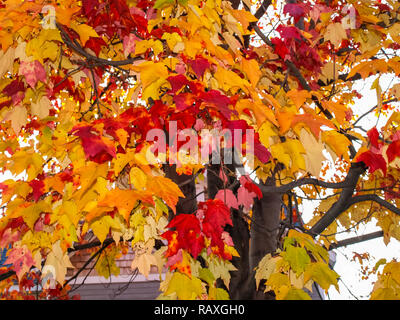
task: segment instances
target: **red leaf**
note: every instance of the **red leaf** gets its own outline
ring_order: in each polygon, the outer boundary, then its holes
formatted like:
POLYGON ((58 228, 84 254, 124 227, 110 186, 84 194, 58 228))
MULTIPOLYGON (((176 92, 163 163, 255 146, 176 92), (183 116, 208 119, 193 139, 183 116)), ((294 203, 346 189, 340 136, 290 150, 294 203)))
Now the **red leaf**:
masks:
POLYGON ((279 25, 276 30, 280 33, 283 38, 288 39, 296 39, 301 40, 301 36, 302 37, 300 32, 297 27, 292 26, 288 26, 286 27, 282 25, 279 25))
POLYGON ((173 100, 176 106, 176 108, 178 111, 182 111, 192 106, 195 101, 195 99, 192 93, 181 93, 179 94, 174 96, 173 100))
POLYGON ((241 185, 245 187, 250 193, 253 192, 257 195, 258 199, 261 199, 263 195, 259 187, 255 184, 252 181, 248 176, 242 176, 241 175, 240 180, 241 185))
POLYGON ((357 157, 356 161, 360 162, 364 162, 369 168, 371 174, 372 173, 378 169, 381 169, 385 176, 387 169, 386 162, 382 155, 374 153, 371 151, 366 151, 357 157))
POLYGON ((228 189, 222 189, 220 190, 219 190, 215 197, 215 199, 219 199, 225 203, 228 207, 238 209, 238 204, 236 196, 233 194, 232 190, 228 189))
POLYGON ((275 51, 280 57, 280 58, 285 60, 287 55, 289 55, 289 51, 283 40, 279 38, 273 38, 272 37, 271 42, 274 46, 275 51))
POLYGON ((379 149, 380 148, 379 139, 379 133, 375 126, 373 128, 368 131, 367 134, 371 143, 371 145, 379 149))
POLYGON ((110 140, 100 136, 96 134, 96 132, 90 125, 85 125, 80 127, 72 129, 73 134, 81 138, 83 148, 87 158, 93 161, 100 163, 107 161, 116 156, 116 152, 114 144, 110 140))
POLYGON ((230 210, 219 198, 214 200, 208 200, 204 202, 199 203, 199 210, 204 213, 204 217, 202 225, 204 234, 211 239, 211 246, 217 246, 221 255, 224 253, 224 242, 222 238, 222 235, 224 231, 223 227, 227 224, 232 225, 232 221, 230 215, 230 210))
POLYGON ((296 22, 297 22, 300 17, 304 16, 305 12, 304 13, 304 8, 300 5, 302 4, 291 3, 287 3, 284 7, 283 12, 284 14, 288 14, 294 17, 296 22))
POLYGON ((237 193, 238 195, 238 203, 239 205, 243 205, 245 209, 250 209, 252 204, 253 204, 253 199, 258 195, 254 192, 250 192, 246 187, 242 186, 238 189, 237 193))
POLYGON ((45 192, 44 187, 45 189, 45 185, 43 181, 44 180, 40 180, 36 179, 31 181, 30 180, 29 184, 33 190, 33 199, 34 199, 36 203, 44 193, 45 192))
POLYGON ((392 142, 389 146, 386 152, 388 159, 389 162, 391 162, 395 159, 396 155, 398 157, 400 157, 400 140, 395 140, 397 141, 392 142))
MULTIPOLYGON (((174 217, 167 226, 167 228, 176 228, 177 234, 176 241, 177 239, 177 245, 175 242, 175 249, 182 248, 187 250, 195 259, 204 247, 204 239, 201 233, 201 229, 200 222, 195 215, 191 214, 181 214, 174 217)), ((172 240, 174 235, 168 231, 162 235, 164 238, 172 240)))
POLYGON ((208 60, 202 57, 199 57, 194 60, 188 60, 188 63, 192 68, 198 78, 201 78, 203 75, 206 69, 210 68, 210 64, 208 60))
POLYGON ((174 94, 178 91, 184 86, 188 84, 189 84, 189 80, 184 75, 180 74, 179 75, 173 76, 168 77, 167 79, 170 83, 172 88, 170 92, 174 93, 174 94))
POLYGON ((103 46, 107 46, 106 42, 101 38, 97 37, 90 37, 88 41, 86 42, 85 47, 86 48, 88 48, 94 51, 97 56, 98 56, 103 46))
POLYGON ((16 79, 6 86, 2 91, 2 93, 6 95, 11 97, 14 104, 17 104, 22 101, 25 95, 25 86, 23 81, 18 81, 20 80, 16 79))
POLYGON ((255 143, 254 146, 254 155, 263 163, 267 163, 269 160, 271 156, 271 154, 265 146, 260 143, 255 143))

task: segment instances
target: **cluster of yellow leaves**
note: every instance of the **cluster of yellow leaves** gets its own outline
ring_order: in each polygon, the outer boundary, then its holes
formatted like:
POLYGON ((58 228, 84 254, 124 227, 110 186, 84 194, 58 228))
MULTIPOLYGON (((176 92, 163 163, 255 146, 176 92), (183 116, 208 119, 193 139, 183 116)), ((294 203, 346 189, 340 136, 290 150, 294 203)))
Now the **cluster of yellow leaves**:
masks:
POLYGON ((400 296, 400 262, 393 261, 386 264, 381 274, 378 273, 378 278, 374 285, 371 295, 370 300, 399 300, 400 296))
POLYGON ((157 298, 160 299, 207 300, 225 300, 229 299, 228 293, 223 289, 217 287, 217 279, 221 279, 228 289, 231 277, 230 272, 236 270, 232 263, 217 256, 213 255, 207 255, 204 251, 201 255, 206 263, 207 267, 202 267, 199 261, 195 260, 189 255, 185 255, 185 262, 190 266, 191 274, 183 273, 178 271, 172 272, 168 271, 160 286, 160 289, 163 293, 157 298))
POLYGON ((323 290, 327 291, 332 284, 339 291, 337 281, 339 275, 329 267, 329 256, 327 251, 321 246, 310 236, 291 229, 284 241, 283 250, 276 255, 267 254, 260 262, 256 270, 255 276, 257 288, 262 280, 266 280, 265 285, 265 292, 270 291, 274 291, 278 300, 307 300, 311 299, 307 291, 311 293, 313 282, 316 282, 323 290))

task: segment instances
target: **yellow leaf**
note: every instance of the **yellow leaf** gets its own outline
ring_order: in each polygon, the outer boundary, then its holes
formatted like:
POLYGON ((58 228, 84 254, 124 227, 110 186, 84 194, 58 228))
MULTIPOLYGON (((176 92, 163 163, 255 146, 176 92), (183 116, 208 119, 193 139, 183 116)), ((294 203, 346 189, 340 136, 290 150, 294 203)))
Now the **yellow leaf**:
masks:
POLYGON ((337 291, 339 291, 337 280, 338 280, 339 276, 334 270, 330 269, 328 264, 321 262, 316 262, 311 264, 311 266, 305 270, 304 277, 304 281, 306 282, 311 279, 318 283, 321 287, 323 289, 327 291, 331 285, 334 285, 337 291))
POLYGON ((60 239, 53 245, 51 252, 47 256, 45 264, 42 270, 42 275, 44 279, 49 272, 57 282, 62 285, 64 284, 65 276, 68 268, 75 268, 71 263, 69 258, 67 254, 62 251, 60 244, 60 239))
MULTIPOLYGON (((180 47, 177 47, 178 42, 183 44, 181 36, 178 33, 174 32, 172 33, 164 33, 162 37, 162 39, 166 40, 167 44, 171 51, 177 53, 176 49, 181 49, 180 47)), ((182 50, 178 50, 180 51, 182 50)))
POLYGON ((120 230, 120 225, 114 221, 114 220, 111 216, 107 215, 105 216, 104 216, 99 219, 95 220, 90 224, 90 228, 91 228, 93 232, 102 243, 106 238, 110 230, 110 228, 114 228, 115 229, 120 230))
POLYGON ((283 296, 281 292, 280 296, 279 294, 280 300, 312 300, 311 298, 304 290, 296 288, 291 287, 283 296))
POLYGON ((4 120, 6 121, 10 120, 11 122, 11 126, 16 134, 18 135, 21 129, 27 122, 27 116, 28 116, 26 108, 20 105, 16 106, 10 111, 5 115, 4 120))
POLYGON ((145 173, 140 169, 136 167, 133 167, 130 172, 130 180, 136 189, 143 189, 146 187, 147 181, 147 177, 145 173))
POLYGON ((349 154, 348 146, 349 146, 351 142, 342 134, 336 131, 322 131, 321 136, 322 141, 328 145, 335 153, 338 157, 339 157, 343 156, 347 161, 349 158, 348 152, 349 154))
POLYGON ((379 82, 380 77, 377 77, 373 83, 371 87, 371 89, 375 89, 376 90, 377 100, 377 107, 378 105, 377 111, 380 111, 382 107, 382 90, 380 85, 379 82))
POLYGON ((337 22, 338 23, 333 23, 329 24, 325 33, 324 36, 325 41, 329 41, 336 47, 340 46, 341 43, 343 39, 347 39, 347 36, 346 31, 343 27, 341 23, 337 22))
POLYGON ((299 140, 291 139, 287 139, 285 142, 272 145, 270 149, 273 157, 284 164, 286 168, 290 168, 291 172, 293 173, 299 170, 306 170, 305 160, 303 156, 305 153, 304 147, 299 140))
POLYGON ((166 79, 168 76, 168 70, 164 64, 162 63, 155 63, 151 61, 146 61, 136 66, 132 66, 131 69, 135 71, 140 73, 140 79, 144 88, 148 87, 150 84, 156 81, 161 78, 162 79, 166 79))
POLYGON ((231 91, 234 93, 241 89, 243 90, 244 86, 248 86, 248 82, 243 79, 238 75, 234 72, 218 66, 217 70, 214 75, 215 78, 218 82, 221 88, 226 92, 231 91))
POLYGON ((35 223, 39 217, 42 212, 50 212, 52 211, 50 205, 43 200, 42 200, 38 202, 30 205, 23 209, 20 214, 23 218, 25 222, 29 227, 29 228, 33 229, 35 223))
POLYGON ((145 242, 147 243, 139 247, 139 244, 137 244, 136 243, 134 253, 135 251, 135 256, 131 264, 131 269, 134 270, 137 268, 140 273, 143 274, 147 278, 149 274, 151 269, 151 265, 153 265, 157 266, 157 261, 156 259, 151 252, 153 248, 154 244, 154 239, 150 241, 145 242))
POLYGON ((15 49, 13 48, 8 48, 6 52, 2 52, 4 51, 0 50, 0 77, 4 77, 2 76, 7 72, 12 72, 12 68, 14 63, 15 55, 15 49))
POLYGON ((266 254, 268 255, 264 256, 257 266, 256 271, 255 277, 256 283, 257 288, 258 288, 260 281, 263 279, 268 280, 271 275, 271 274, 275 272, 276 264, 277 260, 283 259, 282 258, 278 256, 276 257, 272 257, 271 254, 266 254))
POLYGON ((258 132, 259 134, 260 142, 268 149, 273 141, 271 138, 278 136, 276 129, 271 122, 267 121, 265 121, 261 126, 258 132))
POLYGON ((139 55, 144 53, 149 49, 151 48, 153 51, 155 55, 157 55, 162 52, 163 52, 163 45, 161 41, 157 40, 149 39, 151 40, 146 40, 138 41, 135 46, 135 55, 139 55))
POLYGON ((87 41, 88 41, 90 37, 94 37, 95 38, 99 37, 96 31, 90 26, 86 24, 79 24, 75 22, 72 22, 71 24, 71 28, 75 30, 78 34, 80 38, 82 44, 84 47, 87 41))
POLYGON ((176 292, 178 299, 185 300, 193 300, 200 297, 202 294, 202 284, 201 280, 193 276, 190 279, 187 275, 177 272, 175 272, 169 282, 167 290, 165 291, 165 295, 169 295, 176 292))
POLYGON ((40 119, 46 118, 49 114, 49 111, 51 107, 51 102, 48 98, 47 96, 43 96, 36 102, 31 104, 31 109, 32 115, 34 115, 36 116, 40 119))
POLYGON ((313 134, 309 133, 306 129, 302 128, 300 132, 300 140, 306 152, 304 156, 306 161, 306 169, 314 176, 318 178, 319 177, 323 162, 323 161, 327 160, 323 154, 324 147, 321 138, 317 141, 313 134))
POLYGON ((62 42, 62 38, 58 29, 42 29, 38 36, 27 43, 26 48, 26 56, 32 56, 42 64, 44 59, 49 58, 53 61, 59 56, 59 48, 58 44, 54 41, 62 42))

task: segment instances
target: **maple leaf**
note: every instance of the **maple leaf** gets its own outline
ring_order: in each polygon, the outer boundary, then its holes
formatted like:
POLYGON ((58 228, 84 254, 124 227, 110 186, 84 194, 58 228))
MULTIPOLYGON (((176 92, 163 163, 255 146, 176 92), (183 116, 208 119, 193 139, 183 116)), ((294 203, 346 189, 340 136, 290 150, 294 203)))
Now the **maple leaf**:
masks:
POLYGON ((387 147, 386 153, 389 162, 392 162, 396 157, 400 157, 400 140, 396 140, 389 144, 388 149, 387 147))
POLYGON ((35 261, 33 259, 31 251, 25 245, 21 247, 15 247, 10 250, 9 250, 7 259, 4 264, 12 264, 12 268, 16 273, 18 279, 21 279, 24 274, 29 271, 32 266, 35 265, 35 261))
POLYGON ((342 42, 343 39, 347 39, 347 36, 346 32, 341 23, 335 22, 337 23, 333 23, 329 24, 325 33, 324 37, 326 41, 330 41, 335 47, 339 47, 342 42))
POLYGON ((300 19, 299 18, 305 15, 305 13, 304 9, 302 5, 297 3, 286 3, 283 9, 283 13, 285 14, 289 14, 295 18, 295 22, 296 22, 300 19))
POLYGON ((165 266, 166 267, 168 267, 170 271, 176 270, 176 268, 180 272, 187 275, 191 278, 191 271, 190 260, 189 256, 187 252, 181 249, 179 249, 177 253, 175 255, 171 256, 168 257, 168 260, 165 266))
POLYGON ((128 190, 114 189, 109 191, 105 196, 98 204, 99 207, 116 207, 119 213, 124 217, 127 222, 132 210, 136 205, 136 201, 140 200, 146 203, 154 205, 154 201, 151 193, 147 191, 143 191, 139 192, 135 190, 128 190))
POLYGON ((372 152, 373 151, 368 150, 360 154, 356 159, 359 162, 363 161, 361 162, 365 163, 365 165, 369 167, 370 173, 372 173, 379 169, 381 169, 384 174, 385 175, 386 175, 387 169, 387 165, 385 160, 381 154, 377 154, 372 152))
POLYGON ((327 291, 331 285, 335 286, 338 291, 339 289, 337 281, 340 276, 325 263, 319 262, 310 264, 312 265, 305 272, 304 281, 307 282, 310 278, 317 282, 321 287, 323 289, 327 291))
POLYGON ((152 190, 153 193, 165 201, 168 206, 172 209, 175 214, 176 212, 176 205, 178 201, 179 197, 184 197, 184 195, 177 185, 170 179, 161 176, 157 176, 147 180, 147 186, 148 190, 152 190))
POLYGON ((184 300, 188 300, 195 299, 201 296, 202 292, 202 284, 201 280, 195 277, 190 278, 186 275, 178 272, 175 272, 169 282, 167 290, 165 291, 165 295, 169 295, 176 292, 178 299, 184 300))
MULTIPOLYGON (((201 233, 201 229, 200 222, 195 215, 189 214, 181 214, 174 217, 166 227, 169 228, 176 228, 177 232, 177 245, 181 248, 188 250, 189 254, 190 252, 194 258, 197 258, 201 251, 204 247, 204 238, 201 233)), ((170 233, 162 235, 164 237, 170 238, 170 233)))
POLYGON ((188 62, 188 63, 192 68, 198 78, 202 78, 206 69, 210 68, 210 64, 208 60, 202 57, 195 57, 197 58, 193 60, 189 59, 188 62))
POLYGON ((40 180, 36 179, 29 182, 29 184, 33 190, 33 197, 36 203, 38 201, 45 191, 45 185, 43 181, 44 180, 40 180))
POLYGON ((232 190, 228 189, 223 189, 219 190, 215 197, 215 199, 218 199, 222 201, 229 207, 233 208, 238 209, 238 202, 235 195, 233 194, 232 190))
POLYGON ((47 81, 46 80, 46 72, 43 66, 39 61, 36 60, 32 62, 28 62, 22 61, 20 65, 19 74, 24 75, 26 82, 33 88, 35 88, 36 84, 39 80, 43 82, 47 81))
POLYGON ((199 209, 204 215, 202 223, 202 228, 205 235, 211 239, 211 245, 217 247, 218 249, 216 253, 227 259, 231 259, 231 256, 225 252, 225 244, 222 238, 223 231, 223 227, 228 224, 228 225, 232 225, 232 221, 230 215, 230 211, 228 207, 224 204, 222 200, 218 199, 208 200, 205 202, 199 203, 199 209))
POLYGON ((178 74, 180 75, 172 76, 171 76, 166 79, 170 82, 171 86, 172 87, 170 92, 174 94, 185 86, 189 84, 189 80, 182 74, 178 74))
POLYGON ((82 144, 87 158, 98 163, 102 163, 116 156, 116 152, 114 144, 108 139, 104 137, 98 135, 98 132, 93 129, 90 125, 83 125, 73 129, 71 132, 72 134, 81 138, 82 144))

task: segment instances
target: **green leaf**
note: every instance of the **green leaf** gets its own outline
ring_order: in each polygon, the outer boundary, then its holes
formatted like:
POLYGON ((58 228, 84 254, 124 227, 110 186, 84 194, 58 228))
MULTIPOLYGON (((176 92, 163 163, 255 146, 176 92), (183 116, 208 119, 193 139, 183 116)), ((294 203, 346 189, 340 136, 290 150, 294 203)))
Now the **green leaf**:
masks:
POLYGON ((308 254, 304 248, 292 246, 293 245, 288 245, 290 246, 287 246, 286 250, 283 254, 283 256, 284 260, 288 262, 293 271, 295 272, 296 276, 298 276, 303 272, 304 272, 306 268, 311 262, 311 260, 308 254))
POLYGON ((386 264, 387 262, 385 258, 381 258, 375 265, 374 268, 376 271, 379 267, 380 266, 386 264))
POLYGON ((227 291, 221 288, 210 287, 209 292, 209 297, 210 299, 219 300, 228 300, 230 299, 229 295, 227 291))
POLYGON ((201 268, 199 271, 199 278, 204 281, 208 283, 211 286, 213 286, 215 279, 214 275, 211 272, 208 268, 201 268))
POLYGON ((176 293, 178 299, 185 300, 191 300, 201 296, 202 292, 202 284, 201 280, 193 276, 190 279, 187 275, 177 272, 175 272, 172 277, 168 285, 165 295, 170 295, 168 294, 176 293))
POLYGON ((304 291, 300 289, 294 288, 290 288, 287 294, 283 299, 284 300, 312 300, 310 296, 304 291))
POLYGON ((335 271, 329 268, 328 264, 321 262, 311 263, 311 267, 307 269, 304 276, 304 282, 307 282, 310 278, 319 284, 324 290, 328 290, 331 285, 334 285, 337 290, 339 291, 337 280, 339 276, 335 271))
POLYGON ((174 3, 176 1, 172 0, 156 0, 155 5, 154 3, 154 8, 157 9, 161 9, 166 7, 174 3))

